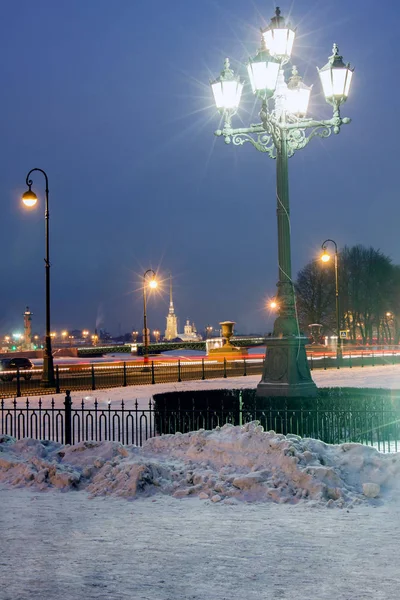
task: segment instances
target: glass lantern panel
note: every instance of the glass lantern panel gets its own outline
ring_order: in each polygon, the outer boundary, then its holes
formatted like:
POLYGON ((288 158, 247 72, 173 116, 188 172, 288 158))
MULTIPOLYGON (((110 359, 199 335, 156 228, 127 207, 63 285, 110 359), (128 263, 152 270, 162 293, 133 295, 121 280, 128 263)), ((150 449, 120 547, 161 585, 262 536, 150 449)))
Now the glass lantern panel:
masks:
POLYGON ((353 73, 350 69, 346 69, 347 73, 345 88, 345 90, 344 94, 346 98, 348 97, 351 83, 353 73))
POLYGON ((338 69, 332 68, 332 92, 334 96, 343 97, 345 93, 345 87, 346 81, 347 69, 338 69))
POLYGON ((305 116, 307 112, 308 108, 311 90, 309 89, 298 89, 296 90, 287 90, 286 101, 286 110, 291 113, 298 116, 305 116))
POLYGON ((266 45, 268 49, 272 55, 290 58, 292 51, 295 36, 295 32, 290 29, 285 28, 283 29, 270 29, 266 31, 263 35, 266 45))
POLYGON ((320 72, 320 77, 326 99, 334 97, 341 98, 347 98, 349 92, 352 76, 352 70, 345 68, 333 68, 320 72))
POLYGON ((275 90, 279 71, 279 63, 269 62, 253 62, 248 64, 248 72, 253 92, 269 90, 273 92, 275 90))
POLYGON ((239 105, 242 92, 244 85, 235 80, 232 81, 220 81, 212 84, 212 90, 214 95, 215 103, 218 109, 236 109, 239 105))
POLYGON ((328 69, 327 70, 319 72, 321 82, 323 89, 324 94, 326 98, 331 98, 333 95, 333 88, 331 75, 331 71, 332 70, 328 69))

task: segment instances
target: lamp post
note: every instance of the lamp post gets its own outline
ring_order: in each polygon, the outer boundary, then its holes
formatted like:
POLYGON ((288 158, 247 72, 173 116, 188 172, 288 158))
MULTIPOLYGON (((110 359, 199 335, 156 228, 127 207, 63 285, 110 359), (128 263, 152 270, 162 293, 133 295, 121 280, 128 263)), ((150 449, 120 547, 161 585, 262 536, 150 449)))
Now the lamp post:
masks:
POLYGON ((331 239, 328 239, 323 242, 322 247, 323 253, 321 256, 321 260, 324 262, 328 262, 330 259, 330 254, 327 252, 326 245, 329 242, 333 244, 335 248, 334 260, 335 276, 335 298, 336 316, 337 338, 337 360, 339 365, 342 358, 342 347, 340 333, 340 307, 338 267, 338 250, 337 245, 335 241, 331 239))
POLYGON ((333 108, 333 118, 326 120, 315 120, 306 116, 311 89, 303 83, 295 66, 292 70, 291 77, 285 82, 284 66, 289 62, 296 31, 281 15, 277 7, 269 26, 262 30, 261 47, 256 56, 250 58, 247 67, 253 93, 261 100, 260 123, 237 129, 232 128, 232 117, 237 113, 243 88, 243 84, 230 67, 229 59, 225 59, 225 66, 220 75, 211 85, 217 108, 224 118, 223 128, 216 131, 214 135, 224 138, 225 143, 241 147, 248 141, 259 151, 276 160, 276 184, 279 276, 276 298, 278 315, 274 323, 273 336, 268 341, 263 374, 257 389, 257 396, 316 396, 316 386, 312 380, 306 356, 305 345, 307 338, 300 333, 296 312, 294 286, 291 273, 290 220, 288 173, 288 159, 317 136, 323 138, 339 133, 342 125, 349 123, 351 119, 340 117, 340 106, 348 97, 353 70, 343 62, 335 43, 327 65, 318 70, 326 100, 333 108))
POLYGON ((155 289, 157 287, 156 274, 152 269, 148 269, 143 276, 143 291, 144 313, 144 328, 143 332, 144 340, 144 360, 147 361, 148 359, 149 333, 147 326, 147 294, 146 290, 148 285, 151 289, 155 289), (146 277, 151 273, 152 275, 150 280, 146 277))
POLYGON ((35 206, 38 199, 35 193, 31 189, 33 182, 30 178, 31 173, 36 171, 40 172, 44 175, 46 187, 45 190, 45 248, 46 252, 45 259, 45 295, 46 313, 45 344, 43 360, 43 368, 41 384, 45 387, 53 387, 55 383, 54 367, 51 342, 50 323, 50 270, 49 247, 49 200, 48 177, 44 170, 38 168, 34 168, 27 174, 26 181, 28 189, 22 196, 22 200, 25 206, 31 208, 35 206))

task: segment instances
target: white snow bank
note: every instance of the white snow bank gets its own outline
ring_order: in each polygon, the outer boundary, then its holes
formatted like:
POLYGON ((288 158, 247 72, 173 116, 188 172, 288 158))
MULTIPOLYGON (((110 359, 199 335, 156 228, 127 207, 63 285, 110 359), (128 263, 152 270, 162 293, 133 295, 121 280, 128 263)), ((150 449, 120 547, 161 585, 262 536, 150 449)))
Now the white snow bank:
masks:
POLYGON ((356 444, 329 445, 317 440, 267 432, 255 421, 242 427, 229 425, 210 431, 202 430, 185 434, 166 435, 148 440, 142 448, 122 445, 116 442, 82 442, 74 446, 63 446, 55 442, 26 439, 17 441, 9 436, 0 436, 0 482, 8 486, 31 487, 42 490, 57 488, 64 491, 76 488, 85 489, 93 496, 121 496, 129 499, 161 493, 180 498, 192 495, 215 502, 234 503, 239 501, 288 503, 311 502, 315 504, 341 507, 363 502, 376 502, 375 497, 382 499, 392 490, 397 489, 400 472, 400 454, 381 454, 376 449, 356 444))

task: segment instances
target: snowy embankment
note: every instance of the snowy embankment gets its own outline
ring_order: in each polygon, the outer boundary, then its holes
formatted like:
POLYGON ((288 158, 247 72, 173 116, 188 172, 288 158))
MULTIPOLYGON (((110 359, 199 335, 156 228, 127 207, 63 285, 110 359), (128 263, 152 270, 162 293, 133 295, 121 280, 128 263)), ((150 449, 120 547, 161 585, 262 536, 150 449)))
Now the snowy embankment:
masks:
POLYGON ((376 502, 375 497, 382 499, 394 492, 400 475, 400 454, 383 455, 373 448, 355 444, 329 445, 313 439, 302 439, 297 436, 264 432, 256 421, 242 427, 227 425, 214 430, 162 436, 148 440, 141 449, 135 446, 123 446, 115 442, 83 442, 74 446, 63 446, 58 443, 28 439, 18 441, 8 436, 0 436, 0 483, 9 487, 29 487, 39 490, 54 488, 64 491, 72 489, 85 489, 92 496, 120 496, 128 499, 163 494, 179 498, 196 495, 201 499, 232 504, 241 501, 254 502, 307 503, 348 508, 360 503, 376 502))

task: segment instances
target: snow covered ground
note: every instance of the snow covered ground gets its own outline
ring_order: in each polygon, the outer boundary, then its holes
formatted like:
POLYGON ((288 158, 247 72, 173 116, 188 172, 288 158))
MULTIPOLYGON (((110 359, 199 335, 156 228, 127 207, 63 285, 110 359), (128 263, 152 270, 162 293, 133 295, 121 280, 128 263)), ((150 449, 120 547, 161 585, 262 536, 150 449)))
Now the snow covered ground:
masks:
MULTIPOLYGON (((0 438, 0 528, 2 547, 0 562, 0 600, 128 599, 141 600, 252 600, 259 599, 334 600, 397 599, 400 595, 400 577, 397 565, 398 541, 400 530, 400 454, 382 454, 372 448, 354 444, 330 446, 318 441, 264 432, 255 423, 240 427, 225 426, 213 431, 149 439, 142 448, 124 447, 112 442, 85 443, 65 448, 56 443, 0 438)), ((316 384, 400 388, 400 365, 313 373, 316 384)), ((239 386, 254 387, 258 377, 163 385, 162 389, 239 386)), ((146 400, 162 386, 146 386, 95 393, 103 401, 137 397, 146 400)))

